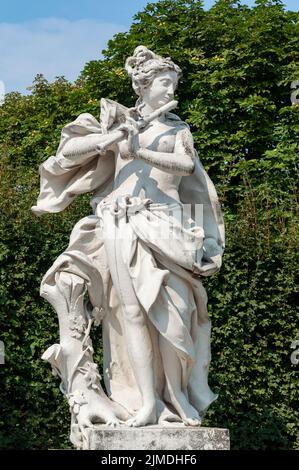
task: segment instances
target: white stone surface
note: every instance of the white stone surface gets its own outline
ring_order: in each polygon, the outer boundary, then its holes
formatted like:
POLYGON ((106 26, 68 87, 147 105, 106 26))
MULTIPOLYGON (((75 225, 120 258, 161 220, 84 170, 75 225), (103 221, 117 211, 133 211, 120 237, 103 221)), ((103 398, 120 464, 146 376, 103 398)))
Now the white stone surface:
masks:
POLYGON ((162 427, 150 425, 149 426, 138 428, 118 428, 114 430, 108 427, 102 426, 95 426, 94 429, 89 429, 87 434, 86 449, 93 450, 165 450, 230 450, 230 444, 229 431, 226 429, 202 427, 162 427))
POLYGON ((181 71, 169 58, 164 59, 140 45, 126 63, 126 69, 132 79, 133 88, 139 96, 135 107, 130 109, 108 99, 102 99, 100 122, 88 113, 82 114, 73 122, 64 127, 56 155, 48 158, 40 168, 41 188, 37 203, 32 209, 36 215, 62 211, 80 194, 93 191, 91 203, 94 213, 80 220, 71 233, 69 246, 57 259, 41 281, 41 295, 51 303, 58 315, 60 331, 60 343, 52 345, 42 357, 51 363, 53 370, 61 379, 61 389, 69 401, 71 413, 71 442, 80 449, 83 445, 87 430, 96 422, 118 427, 123 423, 135 427, 157 424, 166 426, 170 422, 180 422, 188 426, 199 426, 206 409, 217 398, 208 385, 211 326, 207 310, 207 298, 202 279, 215 273, 220 269, 224 243, 224 227, 217 195, 213 184, 199 161, 188 125, 170 112, 177 104, 173 99, 181 71), (102 323, 104 358, 103 377, 107 393, 103 390, 97 366, 94 362, 90 333, 92 325, 102 323))

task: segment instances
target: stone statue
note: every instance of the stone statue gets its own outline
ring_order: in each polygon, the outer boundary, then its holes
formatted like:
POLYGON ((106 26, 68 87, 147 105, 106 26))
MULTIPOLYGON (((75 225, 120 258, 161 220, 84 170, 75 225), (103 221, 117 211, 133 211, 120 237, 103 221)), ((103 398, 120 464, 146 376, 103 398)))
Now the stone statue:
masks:
POLYGON ((201 164, 194 148, 192 135, 187 124, 170 111, 178 104, 173 99, 182 70, 169 58, 162 58, 143 46, 138 46, 125 65, 138 99, 135 107, 129 109, 109 99, 102 99, 100 122, 88 113, 81 114, 76 120, 64 127, 56 156, 52 156, 40 166, 41 188, 37 203, 32 209, 36 215, 62 211, 80 194, 91 192, 93 213, 79 221, 73 229, 68 247, 58 258, 42 279, 40 295, 50 302, 59 316, 60 343, 52 345, 43 355, 61 379, 61 389, 69 402, 71 414, 71 441, 79 448, 86 448, 85 429, 97 423, 114 426, 145 426, 150 424, 198 426, 209 405, 217 398, 208 387, 208 371, 210 360, 210 322, 207 310, 207 298, 202 279, 219 271, 224 245, 224 226, 215 188, 201 164), (93 360, 93 350, 90 334, 92 324, 102 325, 103 349, 103 376, 106 392, 102 388, 98 367, 93 360), (200 217, 195 216, 198 206, 200 217))

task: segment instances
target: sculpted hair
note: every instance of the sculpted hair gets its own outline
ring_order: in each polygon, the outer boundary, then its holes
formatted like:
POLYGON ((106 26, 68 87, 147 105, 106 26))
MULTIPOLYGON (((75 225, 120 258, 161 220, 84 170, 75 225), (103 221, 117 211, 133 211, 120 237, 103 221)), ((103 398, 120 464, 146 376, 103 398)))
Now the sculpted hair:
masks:
POLYGON ((153 80, 158 73, 170 70, 175 71, 178 75, 179 78, 182 73, 181 69, 168 57, 164 58, 156 54, 144 46, 138 46, 134 51, 133 55, 126 60, 125 68, 132 81, 132 85, 135 92, 139 97, 142 96, 143 91, 153 80))

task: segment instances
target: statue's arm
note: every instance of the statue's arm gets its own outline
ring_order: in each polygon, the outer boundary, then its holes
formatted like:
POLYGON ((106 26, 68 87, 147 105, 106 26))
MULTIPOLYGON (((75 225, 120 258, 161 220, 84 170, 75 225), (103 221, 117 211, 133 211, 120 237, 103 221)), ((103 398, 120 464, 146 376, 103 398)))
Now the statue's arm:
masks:
POLYGON ((174 152, 170 153, 154 151, 144 148, 146 149, 141 148, 137 150, 137 158, 141 159, 155 167, 175 175, 182 176, 187 176, 193 173, 195 166, 194 162, 195 154, 192 134, 187 127, 186 127, 177 131, 174 152))
POLYGON ((62 152, 65 157, 70 159, 74 158, 78 156, 85 156, 87 157, 92 156, 98 153, 96 146, 100 142, 101 134, 91 134, 81 137, 74 137, 67 142, 64 146, 62 152))
POLYGON ((62 152, 65 158, 74 159, 79 156, 87 158, 90 157, 97 155, 95 154, 101 155, 99 145, 104 144, 105 146, 105 151, 110 150, 115 151, 115 145, 111 144, 106 146, 105 144, 108 139, 111 140, 112 134, 98 134, 90 134, 85 136, 79 137, 74 137, 67 142, 64 146, 62 152))

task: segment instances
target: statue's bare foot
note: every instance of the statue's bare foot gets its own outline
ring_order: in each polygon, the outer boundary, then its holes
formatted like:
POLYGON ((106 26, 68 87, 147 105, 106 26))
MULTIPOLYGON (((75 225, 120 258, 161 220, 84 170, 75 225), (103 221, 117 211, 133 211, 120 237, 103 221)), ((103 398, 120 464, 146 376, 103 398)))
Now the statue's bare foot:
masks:
POLYGON ((172 404, 178 413, 182 420, 185 425, 192 426, 201 426, 201 419, 197 411, 188 401, 185 394, 181 391, 171 392, 171 395, 168 391, 165 395, 165 399, 172 404))
POLYGON ((156 404, 152 405, 144 405, 138 412, 135 416, 126 421, 126 425, 133 427, 137 427, 144 426, 151 424, 156 424, 157 420, 156 404))

